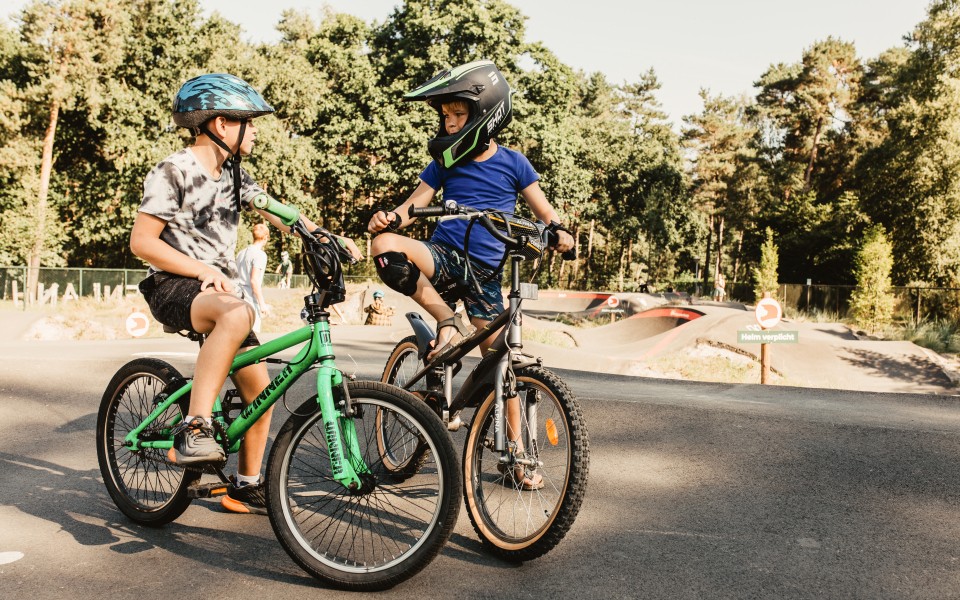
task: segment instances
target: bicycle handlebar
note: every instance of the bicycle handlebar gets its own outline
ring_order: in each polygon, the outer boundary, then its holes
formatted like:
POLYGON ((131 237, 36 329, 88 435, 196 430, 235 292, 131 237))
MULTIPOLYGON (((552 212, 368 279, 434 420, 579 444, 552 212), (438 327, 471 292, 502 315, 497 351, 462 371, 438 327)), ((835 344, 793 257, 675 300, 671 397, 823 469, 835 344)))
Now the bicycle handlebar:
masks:
MULTIPOLYGON (((407 213, 411 219, 419 216, 428 217, 439 217, 455 215, 477 219, 480 223, 494 238, 508 246, 515 248, 523 245, 522 241, 502 233, 490 220, 486 213, 470 207, 459 205, 455 200, 446 200, 443 205, 420 207, 410 206, 407 213)), ((556 232, 548 229, 546 233, 547 245, 553 247, 560 239, 556 232)), ((575 247, 560 254, 564 260, 575 260, 577 256, 575 247)))
POLYGON ((252 207, 263 210, 279 218, 283 224, 289 227, 294 225, 299 219, 300 215, 300 211, 295 207, 283 204, 277 201, 265 194, 261 194, 252 200, 252 207))

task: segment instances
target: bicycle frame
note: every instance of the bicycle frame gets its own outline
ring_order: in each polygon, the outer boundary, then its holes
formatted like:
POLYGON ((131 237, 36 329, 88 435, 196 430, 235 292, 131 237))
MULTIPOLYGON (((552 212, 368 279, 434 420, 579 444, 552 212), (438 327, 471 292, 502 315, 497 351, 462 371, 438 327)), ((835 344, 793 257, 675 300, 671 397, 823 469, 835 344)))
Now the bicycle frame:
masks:
MULTIPOLYGON (((508 307, 492 321, 466 338, 452 353, 441 361, 434 360, 418 371, 404 387, 408 390, 433 370, 441 366, 444 370, 444 400, 450 404, 444 408, 443 420, 450 426, 450 414, 457 415, 464 407, 478 405, 491 388, 496 392, 495 425, 495 451, 502 452, 507 448, 503 424, 505 400, 517 395, 513 373, 515 369, 543 362, 538 358, 522 361, 522 319, 521 304, 523 299, 536 299, 536 284, 520 284, 519 264, 524 259, 519 256, 511 255, 511 289, 508 295, 508 307), (452 398, 452 382, 455 364, 484 340, 505 325, 507 329, 493 344, 490 350, 477 366, 470 372, 456 396, 452 398)), ((417 313, 408 313, 407 317, 415 331, 420 349, 425 352, 434 336, 432 330, 425 324, 417 313)))
MULTIPOLYGON (((308 342, 258 396, 241 411, 219 438, 226 438, 226 451, 233 454, 239 450, 242 438, 252 425, 274 405, 297 380, 314 366, 318 364, 317 385, 318 408, 322 411, 327 447, 335 480, 349 489, 358 489, 362 484, 358 473, 370 473, 361 456, 352 419, 343 416, 351 416, 352 408, 344 386, 342 373, 335 367, 328 312, 320 312, 318 321, 259 346, 237 355, 231 366, 230 373, 259 362, 272 355, 302 343, 308 342), (340 409, 335 405, 334 392, 338 388, 343 396, 340 409)), ((126 436, 125 444, 134 450, 149 448, 168 450, 174 443, 169 434, 177 422, 165 423, 163 432, 167 440, 140 440, 140 434, 171 406, 191 391, 193 381, 188 381, 158 404, 148 417, 126 436)), ((219 397, 213 410, 216 419, 225 424, 219 397)))

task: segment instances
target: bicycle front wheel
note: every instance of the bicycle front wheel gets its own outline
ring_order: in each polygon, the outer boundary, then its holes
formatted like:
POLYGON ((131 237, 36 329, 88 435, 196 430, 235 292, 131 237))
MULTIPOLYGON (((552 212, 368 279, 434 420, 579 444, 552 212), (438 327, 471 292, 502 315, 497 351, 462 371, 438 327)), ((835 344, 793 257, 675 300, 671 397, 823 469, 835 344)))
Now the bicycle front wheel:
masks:
MULTIPOLYGON (((160 360, 147 358, 132 361, 123 366, 114 376, 104 392, 99 410, 96 431, 98 460, 102 477, 110 495, 119 509, 134 522, 150 526, 160 526, 171 522, 181 515, 189 505, 188 486, 200 478, 200 472, 177 467, 166 460, 166 452, 158 449, 132 450, 124 444, 125 436, 144 421, 157 406, 157 397, 171 381, 182 378, 172 365, 160 360)), ((179 404, 173 404, 144 431, 140 438, 168 439, 171 424, 181 420, 188 403, 186 396, 179 404)))
POLYGON ((500 454, 494 450, 494 395, 490 394, 477 409, 464 446, 464 496, 470 520, 487 550, 505 560, 524 561, 542 556, 557 545, 572 526, 585 494, 589 467, 589 448, 588 435, 579 404, 569 388, 553 373, 540 367, 528 367, 515 372, 519 397, 519 433, 511 433, 508 425, 508 437, 515 442, 525 458, 538 464, 530 469, 528 483, 541 482, 540 487, 524 485, 523 477, 513 476, 514 468, 500 464, 500 454))
POLYGON ((267 488, 270 519, 278 539, 293 559, 307 572, 340 588, 358 591, 372 591, 390 588, 419 572, 438 554, 453 529, 459 513, 460 470, 453 445, 438 417, 410 394, 378 382, 350 382, 347 388, 357 415, 352 419, 362 459, 369 471, 362 491, 352 492, 333 479, 321 414, 315 398, 306 401, 282 427, 274 443, 268 463, 267 488), (417 444, 424 449, 418 472, 400 480, 387 466, 377 443, 385 437, 390 445, 417 444), (390 430, 383 429, 383 415, 389 415, 390 430))

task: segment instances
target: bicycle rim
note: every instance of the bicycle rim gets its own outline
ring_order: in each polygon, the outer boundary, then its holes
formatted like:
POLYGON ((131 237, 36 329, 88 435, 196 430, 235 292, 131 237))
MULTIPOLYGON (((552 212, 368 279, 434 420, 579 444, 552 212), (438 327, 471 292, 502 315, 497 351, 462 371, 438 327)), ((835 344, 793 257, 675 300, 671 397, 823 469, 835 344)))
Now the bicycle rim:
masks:
MULTIPOLYGON (((347 589, 369 591, 388 588, 418 572, 435 557, 451 532, 459 509, 460 474, 453 447, 438 418, 408 394, 376 382, 351 382, 350 397, 359 415, 353 419, 361 454, 375 484, 370 492, 354 495, 333 479, 320 412, 288 420, 277 439, 270 458, 268 491, 271 521, 283 546, 298 563, 313 575, 347 589), (416 442, 424 449, 418 473, 400 479, 386 467, 377 440, 400 445, 416 442), (384 430, 381 414, 389 414, 390 427, 384 430)), ((308 400, 301 409, 307 409, 315 400, 308 400)))
MULTIPOLYGON (((167 463, 165 451, 156 449, 133 451, 124 445, 124 437, 154 410, 156 397, 173 378, 180 376, 171 366, 159 360, 144 359, 127 364, 117 373, 105 392, 98 419, 98 457, 104 482, 119 509, 134 521, 148 525, 161 525, 176 519, 190 504, 186 487, 200 475, 167 463)), ((181 407, 174 403, 144 433, 145 438, 181 416, 181 407)))
POLYGON ((589 464, 587 432, 578 403, 569 390, 555 375, 544 369, 533 367, 516 374, 521 400, 520 439, 529 440, 529 430, 535 431, 536 445, 523 450, 543 463, 535 470, 544 483, 540 489, 523 489, 517 477, 511 477, 511 469, 499 467, 500 454, 493 450, 494 403, 492 394, 483 401, 477 411, 464 447, 464 496, 471 522, 487 549, 505 559, 523 561, 541 556, 557 545, 567 533, 579 510, 586 487, 589 464), (535 423, 529 421, 524 400, 529 393, 538 397, 535 423))

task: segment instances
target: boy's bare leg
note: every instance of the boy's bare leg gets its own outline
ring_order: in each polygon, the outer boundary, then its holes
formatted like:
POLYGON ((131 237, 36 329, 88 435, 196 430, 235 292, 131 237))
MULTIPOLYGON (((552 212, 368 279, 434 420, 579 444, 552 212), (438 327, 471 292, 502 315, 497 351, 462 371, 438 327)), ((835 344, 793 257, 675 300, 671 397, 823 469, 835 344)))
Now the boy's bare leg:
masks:
MULTIPOLYGON (((271 422, 273 407, 271 407, 245 434, 238 456, 239 460, 237 472, 241 475, 253 477, 260 474, 271 422)), ((265 363, 257 363, 236 372, 233 377, 234 383, 241 396, 245 405, 253 401, 271 381, 265 363)), ((244 347, 241 351, 249 349, 244 347)))
POLYGON ((191 319, 195 330, 207 336, 197 356, 190 406, 190 415, 211 418, 213 404, 225 381, 237 350, 251 330, 255 316, 253 306, 231 294, 212 292, 205 292, 196 297, 191 306, 191 319))
MULTIPOLYGON (((516 444, 516 449, 519 453, 524 451, 521 427, 521 409, 519 396, 513 396, 505 401, 505 415, 507 438, 516 444)), ((530 487, 539 487, 543 477, 536 472, 532 477, 527 477, 523 469, 518 469, 515 474, 516 479, 522 478, 523 485, 530 487)), ((482 355, 486 353, 504 329, 500 328, 484 340, 479 347, 482 355)), ((477 330, 485 326, 490 322, 482 319, 473 318, 470 322, 477 330)))

